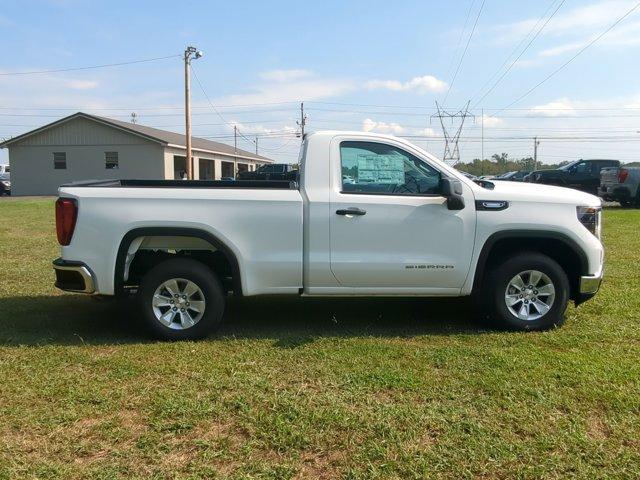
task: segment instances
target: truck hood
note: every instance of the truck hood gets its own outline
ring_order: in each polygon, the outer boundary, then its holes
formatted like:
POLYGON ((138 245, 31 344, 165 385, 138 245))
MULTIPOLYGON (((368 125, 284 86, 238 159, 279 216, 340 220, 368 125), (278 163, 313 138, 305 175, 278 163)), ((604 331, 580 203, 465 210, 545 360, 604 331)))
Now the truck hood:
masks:
POLYGON ((546 203, 559 203, 572 204, 578 206, 601 206, 601 201, 598 197, 578 190, 562 187, 533 183, 492 180, 495 188, 491 190, 478 186, 474 191, 477 199, 516 201, 546 203))

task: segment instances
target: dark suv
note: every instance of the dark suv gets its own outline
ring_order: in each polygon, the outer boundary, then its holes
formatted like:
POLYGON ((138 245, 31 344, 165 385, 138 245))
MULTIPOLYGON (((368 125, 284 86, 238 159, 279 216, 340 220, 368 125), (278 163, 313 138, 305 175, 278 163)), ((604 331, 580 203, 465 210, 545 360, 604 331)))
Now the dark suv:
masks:
POLYGON ((563 166, 557 169, 541 170, 534 171, 525 178, 525 181, 544 184, 562 186, 581 190, 596 195, 600 184, 600 169, 608 167, 618 167, 621 163, 617 160, 595 159, 586 160, 580 159, 563 166))

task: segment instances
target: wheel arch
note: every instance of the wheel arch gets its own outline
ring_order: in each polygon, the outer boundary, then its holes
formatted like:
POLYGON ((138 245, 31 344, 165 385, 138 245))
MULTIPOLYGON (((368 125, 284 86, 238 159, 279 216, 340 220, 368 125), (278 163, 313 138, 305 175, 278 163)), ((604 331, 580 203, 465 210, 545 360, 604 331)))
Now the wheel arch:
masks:
POLYGON ((485 241, 478 258, 476 265, 472 289, 473 295, 481 291, 481 284, 487 272, 498 258, 499 253, 514 253, 518 251, 534 251, 545 254, 557 261, 567 274, 571 288, 571 298, 575 299, 579 289, 578 284, 580 275, 588 275, 588 258, 586 254, 574 240, 560 232, 534 230, 507 230, 494 233, 485 241))
POLYGON ((122 239, 119 246, 116 257, 114 276, 114 291, 117 296, 124 293, 125 280, 124 279, 128 251, 133 242, 142 237, 188 237, 202 240, 210 244, 216 251, 220 251, 230 266, 232 277, 232 282, 234 295, 238 296, 242 296, 242 278, 239 263, 236 255, 232 249, 215 235, 210 232, 198 228, 182 227, 141 227, 132 229, 125 234, 122 239))

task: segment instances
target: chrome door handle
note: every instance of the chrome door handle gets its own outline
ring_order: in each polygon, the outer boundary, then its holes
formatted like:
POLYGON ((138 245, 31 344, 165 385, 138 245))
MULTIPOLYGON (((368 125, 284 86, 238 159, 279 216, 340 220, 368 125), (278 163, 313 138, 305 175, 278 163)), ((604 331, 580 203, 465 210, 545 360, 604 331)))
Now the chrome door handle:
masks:
POLYGON ((336 211, 336 214, 345 216, 347 215, 362 216, 366 214, 366 211, 359 208, 355 208, 351 207, 353 208, 344 209, 340 209, 336 211))

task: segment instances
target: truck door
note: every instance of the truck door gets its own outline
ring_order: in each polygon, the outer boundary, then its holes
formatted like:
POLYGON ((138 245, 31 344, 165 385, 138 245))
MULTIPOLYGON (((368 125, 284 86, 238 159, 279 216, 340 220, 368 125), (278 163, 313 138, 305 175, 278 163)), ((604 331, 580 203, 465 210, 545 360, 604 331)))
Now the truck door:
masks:
POLYGON ((567 181, 567 187, 576 189, 591 193, 597 192, 597 185, 599 185, 599 169, 595 162, 585 161, 580 161, 568 170, 567 181), (597 175, 595 172, 596 168, 598 171, 597 175))
POLYGON ((471 189, 464 184, 466 207, 461 210, 448 210, 445 199, 440 193, 440 180, 444 174, 426 160, 409 151, 407 146, 387 141, 365 141, 335 138, 331 150, 332 181, 330 199, 330 260, 332 273, 341 286, 356 288, 364 293, 454 293, 462 287, 469 269, 475 236, 475 211, 471 189))

